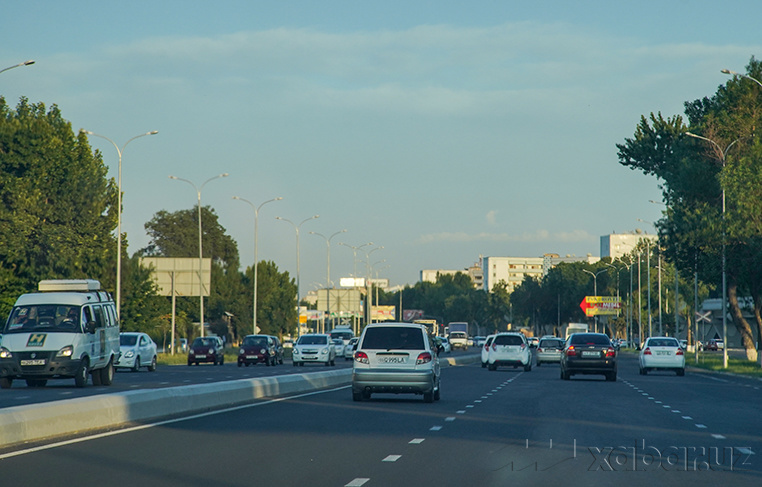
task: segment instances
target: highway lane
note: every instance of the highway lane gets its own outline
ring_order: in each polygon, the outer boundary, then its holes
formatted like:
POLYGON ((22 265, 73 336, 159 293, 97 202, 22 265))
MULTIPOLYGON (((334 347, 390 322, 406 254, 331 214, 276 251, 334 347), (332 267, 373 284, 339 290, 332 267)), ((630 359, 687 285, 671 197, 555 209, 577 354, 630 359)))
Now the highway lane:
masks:
POLYGON ((415 396, 374 395, 371 401, 352 402, 349 387, 271 401, 266 399, 248 407, 161 424, 157 426, 9 457, 0 455, 0 472, 22 485, 57 484, 64 478, 68 484, 95 485, 100 477, 115 485, 198 485, 207 482, 222 486, 247 485, 413 485, 417 484, 502 486, 509 485, 760 485, 762 481, 762 421, 754 412, 762 397, 756 382, 688 372, 684 378, 662 372, 639 377, 634 356, 622 356, 619 381, 612 383, 595 376, 576 376, 570 381, 560 381, 558 366, 534 367, 531 372, 504 368, 491 372, 476 365, 443 368, 442 400, 428 405, 415 396))

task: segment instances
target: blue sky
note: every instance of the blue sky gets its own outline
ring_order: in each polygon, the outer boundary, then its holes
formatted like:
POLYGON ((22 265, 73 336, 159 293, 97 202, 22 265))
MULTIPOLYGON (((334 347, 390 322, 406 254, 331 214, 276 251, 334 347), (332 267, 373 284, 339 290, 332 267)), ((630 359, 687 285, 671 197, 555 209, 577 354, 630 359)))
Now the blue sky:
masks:
MULTIPOLYGON (((302 294, 326 282, 326 243, 310 230, 328 236, 345 228, 347 232, 331 240, 331 278, 335 281, 354 272, 353 251, 337 244, 384 246, 370 255, 371 264, 394 285, 417 282, 420 269, 463 269, 484 256, 539 256, 545 253, 598 255, 600 235, 643 228, 660 217, 658 181, 618 165, 615 145, 633 135, 640 116, 659 111, 668 116, 683 113, 683 102, 711 95, 728 79, 719 69, 743 71, 751 56, 760 56, 759 21, 762 3, 754 1, 575 1, 219 1, 6 1, 0 33, 0 69, 33 58, 37 64, 0 74, 0 92, 13 106, 21 96, 59 106, 71 125, 105 135, 121 145, 132 137, 154 129, 160 134, 131 141, 123 154, 124 229, 132 252, 148 244, 143 225, 158 211, 188 209, 197 202, 192 186, 167 178, 171 174, 200 184, 217 173, 231 174, 204 187, 201 204, 213 206, 227 232, 238 242, 243 266, 253 264, 253 208, 231 197, 236 195, 258 204, 275 197, 284 197, 260 209, 258 256, 296 274, 295 229, 275 216, 299 222, 318 213, 321 217, 300 227, 302 294)), ((116 178, 117 152, 106 140, 90 138, 116 178)))

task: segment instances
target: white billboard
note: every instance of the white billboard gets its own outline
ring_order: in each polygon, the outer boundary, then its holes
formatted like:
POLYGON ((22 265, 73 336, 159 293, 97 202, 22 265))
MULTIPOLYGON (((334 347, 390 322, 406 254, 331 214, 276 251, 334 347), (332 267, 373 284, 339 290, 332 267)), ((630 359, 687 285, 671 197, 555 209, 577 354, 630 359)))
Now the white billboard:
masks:
MULTIPOLYGON (((173 288, 175 296, 199 296, 199 258, 142 257, 140 261, 142 266, 152 269, 152 277, 158 286, 160 295, 171 296, 173 288)), ((202 265, 201 280, 201 291, 204 296, 209 296, 211 279, 211 258, 205 258, 200 261, 202 265)))

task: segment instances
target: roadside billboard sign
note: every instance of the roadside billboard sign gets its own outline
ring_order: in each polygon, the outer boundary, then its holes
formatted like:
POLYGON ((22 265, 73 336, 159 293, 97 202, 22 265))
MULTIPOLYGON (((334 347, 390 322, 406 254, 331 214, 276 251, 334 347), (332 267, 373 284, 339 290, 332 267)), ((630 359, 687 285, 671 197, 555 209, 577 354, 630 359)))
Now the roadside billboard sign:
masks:
POLYGON ((583 310, 588 317, 606 315, 617 315, 621 309, 621 299, 614 296, 586 296, 580 304, 581 309, 583 310))

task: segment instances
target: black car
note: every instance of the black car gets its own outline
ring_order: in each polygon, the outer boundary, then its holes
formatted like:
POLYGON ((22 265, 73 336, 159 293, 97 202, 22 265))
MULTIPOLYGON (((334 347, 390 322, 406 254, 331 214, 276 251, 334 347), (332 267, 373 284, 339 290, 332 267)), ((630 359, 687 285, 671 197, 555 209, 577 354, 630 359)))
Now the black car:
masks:
POLYGON ((607 335, 599 333, 574 333, 567 338, 561 358, 561 370, 560 375, 562 380, 569 380, 572 375, 581 374, 604 375, 607 381, 616 381, 617 375, 617 352, 607 335))

